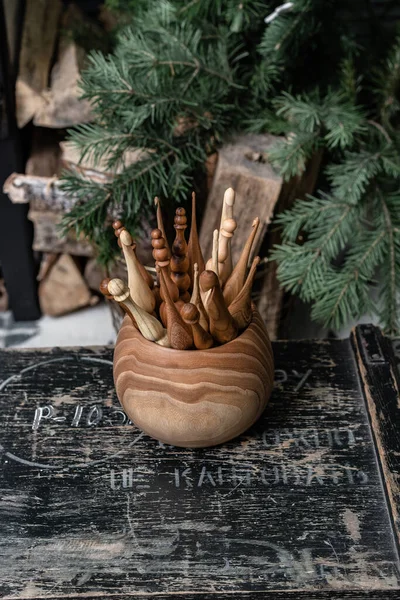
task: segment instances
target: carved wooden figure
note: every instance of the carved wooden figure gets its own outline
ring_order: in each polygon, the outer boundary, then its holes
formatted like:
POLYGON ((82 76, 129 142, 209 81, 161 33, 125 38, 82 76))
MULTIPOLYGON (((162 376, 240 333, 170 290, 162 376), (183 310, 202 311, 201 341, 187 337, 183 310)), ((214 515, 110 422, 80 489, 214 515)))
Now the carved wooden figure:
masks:
POLYGON ((167 332, 157 318, 150 315, 137 304, 131 297, 128 287, 123 280, 116 278, 110 280, 108 284, 108 292, 113 296, 114 300, 121 304, 126 312, 133 317, 140 332, 148 340, 163 346, 169 347, 169 342, 167 332))
POLYGON ((260 257, 256 256, 253 261, 245 283, 242 289, 232 303, 227 307, 237 326, 240 330, 245 329, 251 321, 252 313, 251 291, 257 267, 260 262, 260 257))
POLYGON ((201 248, 199 242, 197 226, 196 211, 196 196, 194 191, 192 194, 192 206, 191 225, 191 229, 188 244, 189 268, 189 276, 190 274, 192 289, 194 286, 194 266, 196 262, 201 273, 205 268, 205 264, 201 248))
MULTIPOLYGON (((169 343, 172 348, 179 350, 185 350, 193 346, 193 337, 191 327, 184 322, 170 296, 167 287, 163 288, 164 299, 166 307, 166 318, 169 343)), ((160 271, 160 279, 162 286, 165 282, 165 277, 163 271, 160 271)))
MULTIPOLYGON (((147 283, 150 289, 153 289, 154 285, 154 281, 152 276, 146 269, 137 257, 136 254, 136 243, 132 238, 132 242, 131 246, 135 256, 139 270, 142 276, 147 283)), ((113 223, 114 232, 118 240, 118 244, 120 248, 122 248, 122 244, 120 239, 120 235, 122 231, 127 231, 126 227, 124 227, 121 221, 119 219, 113 223)))
POLYGON ((218 273, 221 286, 223 286, 231 274, 233 266, 232 264, 231 247, 231 239, 237 227, 237 221, 233 218, 229 218, 224 221, 219 233, 218 258, 218 273))
POLYGON ((166 443, 186 447, 204 447, 220 444, 237 436, 247 429, 259 418, 265 407, 273 386, 274 370, 271 347, 264 324, 257 311, 253 308, 253 318, 248 328, 238 337, 227 344, 205 350, 190 350, 182 351, 159 347, 149 342, 134 328, 129 319, 125 318, 119 333, 114 352, 114 378, 117 394, 125 412, 138 427, 153 437, 166 443))
POLYGON ((209 331, 209 318, 206 310, 203 303, 201 296, 199 284, 199 268, 196 262, 194 265, 193 286, 193 290, 191 298, 190 303, 195 305, 199 311, 200 315, 199 323, 205 331, 209 331))
POLYGON ((158 197, 155 197, 154 201, 156 206, 157 225, 158 229, 162 232, 162 236, 165 241, 165 247, 167 248, 168 252, 168 260, 169 260, 171 256, 171 252, 166 234, 164 226, 162 213, 161 208, 160 201, 158 197))
POLYGON ((221 289, 219 283, 218 277, 214 271, 206 270, 200 276, 200 286, 204 293, 210 292, 207 300, 206 309, 208 313, 210 322, 209 329, 211 334, 217 342, 224 344, 231 341, 237 336, 238 330, 236 325, 225 304, 221 289))
POLYGON ((219 273, 218 269, 219 265, 218 257, 219 239, 219 232, 217 228, 213 233, 213 239, 212 254, 211 258, 207 261, 206 266, 206 270, 211 270, 215 272, 218 277, 219 273))
POLYGON ((132 246, 133 241, 128 231, 124 229, 121 232, 119 236, 127 267, 128 277, 128 285, 133 301, 150 314, 154 311, 156 303, 154 295, 147 283, 144 279, 140 271, 139 264, 132 246))
POLYGON ((171 278, 176 284, 182 297, 185 301, 190 299, 190 295, 186 293, 191 285, 190 277, 188 273, 189 267, 189 261, 187 244, 185 238, 185 231, 187 227, 187 220, 185 208, 177 208, 174 220, 174 227, 176 231, 176 236, 172 246, 172 253, 170 261, 171 271, 171 278))
POLYGON ((190 303, 185 303, 180 312, 181 316, 185 323, 191 326, 193 336, 194 344, 197 349, 204 350, 210 348, 214 342, 213 338, 207 331, 203 329, 199 322, 200 320, 200 313, 196 306, 190 303))
POLYGON ((156 269, 158 266, 165 276, 163 280, 162 286, 160 278, 161 299, 165 300, 163 293, 163 286, 167 286, 170 297, 174 303, 179 299, 179 289, 170 277, 170 270, 169 251, 166 245, 166 241, 160 228, 152 230, 151 235, 151 242, 153 249, 152 255, 156 263, 156 269))
POLYGON ((220 229, 222 229, 225 220, 233 218, 233 209, 235 201, 235 192, 232 187, 226 189, 224 194, 222 207, 221 216, 220 229))
POLYGON ((243 286, 246 278, 247 268, 254 240, 255 239, 260 222, 258 217, 253 220, 252 229, 250 234, 243 249, 239 259, 228 280, 226 281, 223 292, 225 303, 229 306, 239 293, 243 286))

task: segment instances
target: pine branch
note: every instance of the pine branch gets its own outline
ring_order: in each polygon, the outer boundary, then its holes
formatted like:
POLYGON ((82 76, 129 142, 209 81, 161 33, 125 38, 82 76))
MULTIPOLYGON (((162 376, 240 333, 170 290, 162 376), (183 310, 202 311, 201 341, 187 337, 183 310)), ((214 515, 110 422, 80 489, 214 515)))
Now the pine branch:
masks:
POLYGON ((318 133, 298 132, 291 132, 284 141, 279 141, 268 151, 268 158, 271 163, 280 173, 285 181, 289 180, 293 176, 303 173, 306 168, 308 162, 318 146, 318 133))
MULTIPOLYGON (((308 239, 301 246, 290 241, 275 247, 271 257, 278 261, 278 277, 285 289, 299 295, 306 302, 315 299, 320 289, 326 286, 326 275, 331 263, 344 248, 354 234, 355 225, 358 220, 358 208, 347 204, 344 208, 341 203, 336 207, 331 207, 331 219, 322 219, 322 202, 329 203, 329 198, 321 199, 320 210, 315 212, 304 226, 309 232, 308 239), (338 208, 336 215, 335 220, 333 216, 338 208)), ((308 203, 297 201, 297 214, 294 219, 299 223, 299 213, 303 208, 303 224, 307 218, 306 214, 309 209, 308 203)), ((293 235, 295 227, 291 229, 290 212, 286 216, 285 231, 288 230, 288 237, 293 235)))
POLYGON ((360 200, 367 188, 379 171, 379 164, 380 152, 360 151, 361 152, 346 153, 344 161, 338 164, 332 164, 325 170, 331 183, 334 195, 338 198, 349 202, 355 204, 360 200))
MULTIPOLYGON (((387 246, 387 258, 383 261, 382 270, 382 274, 386 275, 385 279, 382 283, 382 292, 380 296, 381 304, 380 315, 384 331, 388 335, 398 335, 400 331, 400 308, 399 304, 400 284, 400 237, 399 232, 394 225, 389 203, 379 190, 378 198, 381 205, 384 218, 385 228, 384 232, 387 246)), ((397 215, 397 223, 399 220, 400 212, 398 207, 399 197, 395 196, 395 203, 392 202, 392 207, 397 215)))
POLYGON ((344 201, 338 201, 327 195, 321 193, 321 198, 316 197, 309 195, 307 200, 297 200, 292 208, 278 215, 275 220, 275 223, 283 227, 282 236, 284 242, 290 241, 295 243, 302 230, 308 232, 314 227, 319 227, 325 223, 336 220, 338 216, 348 209, 348 204, 344 201))
POLYGON ((400 112, 400 101, 399 97, 400 93, 400 35, 395 40, 395 41, 384 64, 380 68, 376 77, 376 93, 380 105, 379 109, 382 122, 389 129, 393 126, 395 118, 399 116, 400 112))
POLYGON ((327 327, 332 327, 337 331, 352 318, 358 319, 365 313, 371 311, 373 306, 370 297, 369 286, 375 270, 382 260, 385 231, 378 231, 361 234, 357 242, 350 251, 345 265, 339 269, 331 269, 329 274, 330 286, 321 289, 312 310, 312 317, 321 322, 327 327))

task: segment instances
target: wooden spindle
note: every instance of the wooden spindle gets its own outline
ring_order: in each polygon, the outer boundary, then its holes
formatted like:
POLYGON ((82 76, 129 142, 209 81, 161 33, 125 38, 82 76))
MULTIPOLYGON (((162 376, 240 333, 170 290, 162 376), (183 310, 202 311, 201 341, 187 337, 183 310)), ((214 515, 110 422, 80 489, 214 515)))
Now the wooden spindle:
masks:
POLYGON ((189 266, 189 261, 187 244, 185 238, 185 231, 187 227, 187 220, 185 208, 177 208, 174 220, 174 227, 176 231, 176 236, 172 246, 172 253, 170 261, 171 271, 171 277, 177 286, 181 296, 191 298, 186 293, 192 283, 188 272, 189 266))
POLYGON ((107 287, 109 293, 123 308, 131 317, 136 324, 139 330, 146 339, 157 343, 162 346, 168 347, 170 346, 167 332, 156 318, 149 314, 134 301, 131 296, 128 285, 121 279, 116 278, 110 280, 107 287))
POLYGON ((165 230, 161 208, 160 201, 158 197, 155 197, 154 201, 156 206, 157 228, 162 231, 162 236, 165 242, 165 247, 167 248, 168 252, 168 260, 169 260, 171 256, 171 252, 165 230))
POLYGON ((253 261, 245 283, 238 295, 228 307, 228 309, 234 320, 237 326, 240 330, 245 329, 251 322, 253 311, 252 312, 251 291, 257 267, 260 262, 260 257, 256 256, 253 261))
MULTIPOLYGON (((165 286, 164 291, 165 297, 167 328, 169 342, 171 347, 180 350, 186 350, 193 346, 193 337, 191 329, 182 319, 169 294, 167 286, 165 286)), ((163 286, 165 278, 163 271, 160 269, 160 281, 163 286)))
POLYGON ((152 253, 153 257, 156 262, 156 270, 158 266, 165 276, 164 280, 160 280, 160 288, 161 298, 165 300, 163 289, 165 285, 168 288, 169 294, 173 302, 177 301, 179 297, 179 289, 170 277, 170 269, 169 252, 167 247, 165 238, 163 236, 160 228, 152 230, 151 235, 151 242, 153 249, 152 253))
POLYGON ((128 231, 125 229, 120 232, 119 237, 124 255, 128 274, 128 285, 130 292, 132 298, 136 304, 150 314, 152 314, 155 308, 156 304, 155 298, 150 288, 140 272, 139 263, 132 247, 133 241, 128 231))
POLYGON ((228 218, 223 223, 223 225, 219 232, 218 259, 218 273, 221 286, 223 286, 229 277, 232 271, 231 240, 238 224, 234 218, 228 218))
POLYGON ((195 305, 190 303, 185 303, 180 312, 181 316, 185 323, 191 326, 193 336, 194 344, 197 349, 202 350, 210 348, 214 344, 213 337, 199 324, 200 318, 200 313, 198 309, 195 305))
POLYGON ((218 276, 219 275, 218 270, 219 263, 218 262, 218 258, 219 236, 219 232, 217 228, 213 233, 213 241, 212 254, 211 258, 207 261, 206 266, 206 270, 210 270, 214 271, 217 275, 218 276))
POLYGON ((223 291, 225 302, 228 307, 231 304, 242 288, 246 279, 247 267, 253 244, 260 222, 258 217, 253 220, 252 229, 243 249, 240 257, 230 276, 226 282, 223 291))
POLYGON ((194 266, 193 292, 190 301, 190 303, 195 305, 199 311, 200 315, 200 319, 199 322, 205 331, 209 331, 209 320, 208 315, 203 303, 201 296, 199 284, 199 268, 197 263, 195 263, 194 266))
POLYGON ((237 327, 225 304, 218 278, 215 272, 210 270, 205 270, 200 276, 200 286, 202 291, 207 294, 209 292, 206 306, 205 307, 209 316, 210 323, 209 330, 214 339, 220 343, 225 343, 230 341, 236 337, 238 332, 237 327))
POLYGON ((231 188, 227 188, 224 194, 221 214, 220 229, 222 229, 225 220, 233 218, 233 209, 235 201, 235 193, 234 189, 230 187, 231 188))
POLYGON ((191 281, 191 290, 194 286, 194 265, 196 262, 201 273, 205 269, 205 264, 201 248, 199 242, 197 226, 196 211, 196 197, 195 192, 192 192, 192 206, 191 225, 191 229, 188 244, 189 269, 189 273, 191 281))
MULTIPOLYGON (((147 283, 150 289, 153 289, 154 285, 154 281, 151 275, 143 265, 138 258, 136 252, 136 244, 131 235, 132 242, 131 246, 136 258, 138 268, 142 276, 147 283)), ((118 220, 113 223, 114 232, 118 240, 118 244, 121 249, 122 247, 122 243, 120 237, 121 231, 127 231, 126 227, 124 227, 121 221, 118 220)))

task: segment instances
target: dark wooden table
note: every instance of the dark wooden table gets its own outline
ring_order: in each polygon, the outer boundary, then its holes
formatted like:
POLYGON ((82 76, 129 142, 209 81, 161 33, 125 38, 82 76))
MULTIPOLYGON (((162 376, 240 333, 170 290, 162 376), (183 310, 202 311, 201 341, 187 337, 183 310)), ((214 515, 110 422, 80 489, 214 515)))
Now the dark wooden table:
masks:
POLYGON ((397 385, 395 346, 371 326, 358 327, 351 340, 275 342, 276 386, 269 406, 260 421, 243 436, 219 448, 200 450, 177 449, 154 441, 131 425, 117 403, 112 380, 112 348, 5 351, 0 352, 1 460, 0 501, 0 592, 1 598, 141 598, 207 600, 224 598, 263 599, 400 599, 399 545, 400 403, 397 385))

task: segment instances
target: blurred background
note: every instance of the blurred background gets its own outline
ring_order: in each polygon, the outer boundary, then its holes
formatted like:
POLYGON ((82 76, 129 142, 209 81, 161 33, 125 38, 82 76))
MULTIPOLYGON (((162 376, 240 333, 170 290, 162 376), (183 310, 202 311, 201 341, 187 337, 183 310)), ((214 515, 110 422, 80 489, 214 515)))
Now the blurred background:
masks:
POLYGON ((213 229, 218 225, 224 190, 231 185, 236 191, 235 216, 239 225, 232 242, 233 258, 237 260, 255 216, 262 220, 255 246, 261 258, 253 295, 272 338, 346 337, 355 322, 377 322, 389 336, 399 334, 400 240, 400 71, 399 2, 386 0, 263 2, 256 0, 220 0, 153 2, 134 0, 83 1, 39 0, 0 0, 0 257, 0 347, 21 347, 110 344, 115 341, 120 315, 98 291, 104 276, 127 276, 111 225, 119 217, 137 240, 137 253, 145 267, 154 268, 149 233, 156 224, 153 196, 160 197, 170 239, 175 206, 189 207, 192 189, 197 193, 197 218, 205 260, 211 256, 213 229))

